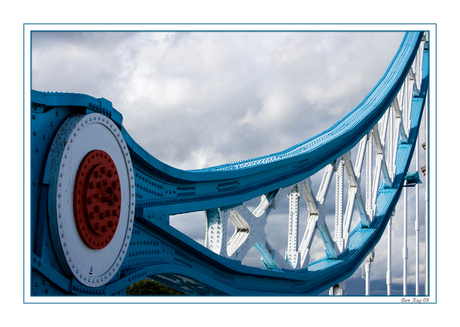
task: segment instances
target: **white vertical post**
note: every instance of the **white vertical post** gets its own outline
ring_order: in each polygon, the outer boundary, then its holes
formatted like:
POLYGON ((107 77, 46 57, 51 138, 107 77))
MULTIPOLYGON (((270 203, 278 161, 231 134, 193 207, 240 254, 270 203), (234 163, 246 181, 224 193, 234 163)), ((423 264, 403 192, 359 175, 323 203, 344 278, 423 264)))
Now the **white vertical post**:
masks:
POLYGON ((373 193, 372 195, 373 187, 372 189, 373 184, 372 180, 373 176, 373 134, 373 129, 371 129, 368 134, 366 149, 366 211, 371 221, 373 217, 373 205, 372 207, 373 193))
POLYGON ((370 274, 371 266, 370 268, 371 263, 370 262, 366 262, 364 263, 365 273, 365 295, 370 295, 370 274))
MULTIPOLYGON (((428 207, 428 203, 429 199, 428 195, 429 185, 430 182, 428 176, 429 163, 428 158, 428 153, 429 145, 427 140, 429 131, 429 123, 427 117, 427 111, 429 108, 429 100, 430 94, 428 90, 426 94, 426 99, 424 111, 425 111, 425 174, 424 172, 425 178, 425 243, 425 286, 424 284, 425 291, 425 295, 428 295, 428 245, 429 238, 428 237, 428 214, 429 216, 428 207)), ((430 41, 428 40, 429 34, 425 32, 426 42, 430 41)))
POLYGON ((387 295, 391 295, 392 271, 391 273, 391 238, 392 220, 394 213, 393 213, 391 218, 390 219, 387 227, 388 233, 388 238, 387 257, 387 272, 386 276, 387 290, 387 295))
MULTIPOLYGON (((419 223, 419 187, 418 182, 415 187, 416 194, 415 217, 415 295, 419 295, 419 232, 420 228, 419 223)), ((417 137, 416 144, 416 170, 418 173, 419 165, 419 151, 418 147, 419 143, 417 137)))
POLYGON ((334 296, 341 296, 346 295, 345 287, 346 283, 346 280, 343 281, 337 284, 330 288, 329 293, 329 295, 334 296))
POLYGON ((404 215, 403 220, 404 218, 403 229, 403 247, 402 251, 403 255, 403 295, 407 295, 407 259, 408 255, 407 240, 407 187, 404 187, 404 215))
MULTIPOLYGON (((425 195, 424 199, 425 225, 425 282, 424 286, 425 290, 425 295, 428 295, 428 249, 428 206, 428 180, 427 176, 428 170, 427 143, 428 131, 427 108, 427 104, 429 101, 429 92, 426 95, 426 100, 424 108, 425 120, 425 136, 424 143, 421 144, 424 149, 425 166, 421 167, 421 171, 423 172, 425 179, 425 195)), ((424 37, 427 37, 426 33, 424 37)))
POLYGON ((374 248, 369 254, 363 263, 363 274, 365 281, 365 295, 370 295, 370 278, 371 268, 371 264, 374 260, 375 256, 374 248))
POLYGON ((390 177, 393 181, 394 177, 394 161, 393 157, 394 153, 393 147, 394 149, 394 116, 393 111, 391 105, 388 111, 389 115, 388 124, 387 140, 386 143, 388 144, 387 148, 388 150, 386 158, 387 158, 387 164, 390 177))
POLYGON ((343 185, 344 163, 344 159, 342 155, 337 165, 336 176, 336 183, 335 206, 335 239, 334 239, 341 253, 344 251, 343 244, 343 191, 344 187, 343 185))
POLYGON ((299 230, 298 226, 299 222, 299 204, 300 194, 299 185, 296 185, 291 191, 288 195, 289 201, 289 217, 288 240, 288 250, 286 251, 285 258, 294 269, 300 265, 300 254, 298 250, 298 246, 299 230))

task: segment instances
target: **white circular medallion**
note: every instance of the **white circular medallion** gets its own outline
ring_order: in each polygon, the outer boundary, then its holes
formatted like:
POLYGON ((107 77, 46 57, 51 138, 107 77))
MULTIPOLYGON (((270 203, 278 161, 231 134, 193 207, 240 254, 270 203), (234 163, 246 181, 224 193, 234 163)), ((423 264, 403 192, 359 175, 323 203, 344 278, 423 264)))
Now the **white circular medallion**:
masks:
POLYGON ((134 220, 135 200, 135 184, 130 155, 119 128, 112 120, 100 114, 94 113, 86 115, 75 115, 68 118, 60 128, 50 149, 45 176, 49 186, 48 208, 51 233, 55 249, 62 267, 84 285, 92 287, 102 286, 111 280, 120 268, 128 248, 134 220), (95 162, 91 157, 104 157, 95 162))

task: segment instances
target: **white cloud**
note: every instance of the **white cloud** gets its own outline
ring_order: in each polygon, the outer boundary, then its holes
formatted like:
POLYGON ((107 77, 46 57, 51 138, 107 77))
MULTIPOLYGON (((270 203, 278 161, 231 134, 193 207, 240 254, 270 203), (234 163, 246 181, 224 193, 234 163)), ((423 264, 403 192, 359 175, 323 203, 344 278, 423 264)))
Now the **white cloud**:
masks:
POLYGON ((147 150, 170 165, 190 169, 199 168, 203 165, 218 164, 244 159, 281 150, 314 135, 329 126, 347 111, 355 106, 380 76, 391 58, 399 41, 399 35, 390 42, 376 42, 369 34, 339 33, 218 33, 37 33, 34 37, 33 58, 33 87, 40 90, 51 90, 84 93, 109 99, 124 115, 124 124, 132 136, 147 150), (349 47, 363 48, 358 42, 369 43, 370 52, 379 53, 377 60, 365 68, 365 75, 374 76, 370 82, 361 71, 350 74, 362 60, 363 53, 350 52, 349 47), (206 160, 184 153, 202 153, 206 150, 214 150, 214 160, 206 160), (382 59, 380 52, 384 46, 388 47, 387 56, 382 59), (357 89, 366 91, 355 95, 357 89))

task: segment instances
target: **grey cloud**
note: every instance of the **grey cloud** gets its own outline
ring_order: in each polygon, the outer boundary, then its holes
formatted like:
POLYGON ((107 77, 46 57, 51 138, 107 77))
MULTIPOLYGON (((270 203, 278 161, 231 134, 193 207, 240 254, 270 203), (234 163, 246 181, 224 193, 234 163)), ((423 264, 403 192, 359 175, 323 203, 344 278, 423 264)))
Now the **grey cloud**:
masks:
MULTIPOLYGON (((360 42, 369 42, 375 39, 352 33, 252 33, 54 33, 37 35, 34 60, 33 85, 39 89, 86 93, 107 98, 124 114, 126 128, 145 148, 169 164, 191 169, 249 158, 281 150, 314 135, 329 126, 360 100, 366 93, 355 96, 333 96, 340 92, 341 84, 336 82, 350 75, 346 64, 356 53, 347 54, 346 45, 353 41, 353 48, 360 42), (148 130, 156 131, 150 136, 148 130)), ((367 75, 376 75, 374 67, 368 68, 367 75)), ((391 52, 383 61, 384 68, 392 56, 391 52)), ((363 86, 368 91, 373 84, 363 86)), ((360 66, 355 63, 350 71, 360 66)), ((362 81, 358 78, 355 83, 361 85, 362 81)))

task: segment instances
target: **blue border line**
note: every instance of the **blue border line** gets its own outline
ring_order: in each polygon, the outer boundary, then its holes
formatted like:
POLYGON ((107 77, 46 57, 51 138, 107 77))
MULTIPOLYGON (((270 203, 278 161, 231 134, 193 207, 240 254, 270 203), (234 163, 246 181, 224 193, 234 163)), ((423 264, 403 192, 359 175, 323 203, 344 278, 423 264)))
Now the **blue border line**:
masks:
MULTIPOLYGON (((378 26, 405 25, 409 26, 420 25, 433 25, 435 36, 435 50, 436 55, 435 68, 434 89, 436 96, 434 114, 437 122, 437 23, 77 23, 23 23, 23 110, 24 116, 26 107, 25 100, 25 47, 25 32, 26 26, 39 25, 62 25, 66 26, 85 25, 104 25, 108 26, 133 25, 157 25, 161 26, 170 25, 182 25, 186 26, 195 25, 217 25, 221 26, 232 25, 245 25, 252 26, 267 25, 282 26, 289 25, 322 26, 329 25, 345 26, 349 25, 362 26, 378 26)), ((23 288, 23 300, 24 304, 64 303, 87 304, 95 303, 102 304, 200 304, 396 304, 388 302, 296 302, 212 302, 103 302, 25 302, 25 288, 23 288)), ((235 30, 234 32, 345 32, 374 32, 374 30, 316 30, 312 31, 304 30, 285 30, 281 31, 277 30, 235 30)), ((430 131, 431 121, 430 116, 431 114, 430 101, 427 102, 427 146, 431 143, 430 131)), ((427 223, 430 224, 431 194, 431 186, 428 189, 428 203, 427 208, 428 219, 427 223)), ((434 179, 435 208, 437 208, 437 170, 434 171, 435 181, 434 179)), ((32 51, 32 32, 63 32, 56 30, 51 31, 47 30, 30 30, 30 51, 32 51)), ((435 124, 434 129, 436 147, 434 160, 437 168, 437 129, 435 124)), ((123 31, 106 30, 84 30, 80 32, 122 32, 123 31)), ((428 263, 425 269, 425 275, 430 266, 430 242, 428 242, 428 263)), ((25 186, 25 157, 23 156, 23 185, 25 186)), ((23 229, 23 255, 25 261, 25 229, 23 229)), ((231 30, 203 30, 203 32, 232 32, 231 30)), ((375 32, 400 32, 404 30, 375 30, 375 32)), ((168 32, 171 30, 147 30, 150 32, 168 32)), ((430 147, 428 146, 428 153, 426 164, 430 162, 430 147)), ((23 223, 25 223, 25 200, 23 206, 23 223)), ((430 296, 431 291, 430 287, 430 279, 427 280, 429 292, 427 296, 430 296)), ((32 55, 30 57, 30 74, 32 74, 32 55)), ((23 282, 25 282, 25 265, 23 265, 23 282)), ((25 144, 25 138, 23 138, 23 155, 26 149, 25 144)), ((424 304, 437 304, 437 288, 436 289, 436 301, 424 304)), ((435 261, 435 269, 437 277, 437 255, 435 261)), ((129 30, 129 32, 140 32, 146 30, 129 30)), ((437 232, 437 217, 435 212, 435 224, 437 232)), ((65 32, 79 32, 78 30, 66 30, 65 32)), ((196 30, 177 30, 179 32, 194 31, 196 30)), ((23 127, 25 132, 25 118, 23 118, 23 127)), ((30 78, 30 89, 32 89, 32 78, 30 78)), ((430 37, 430 50, 433 50, 430 37)), ((25 197, 25 189, 23 189, 23 200, 25 197)), ((389 296, 378 296, 386 299, 389 296)), ((437 236, 435 244, 437 249, 437 236)), ((437 287, 437 280, 434 281, 437 287)), ((394 296, 400 298, 403 296, 394 296)), ((430 239, 429 233, 427 238, 430 239)))

